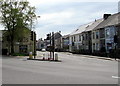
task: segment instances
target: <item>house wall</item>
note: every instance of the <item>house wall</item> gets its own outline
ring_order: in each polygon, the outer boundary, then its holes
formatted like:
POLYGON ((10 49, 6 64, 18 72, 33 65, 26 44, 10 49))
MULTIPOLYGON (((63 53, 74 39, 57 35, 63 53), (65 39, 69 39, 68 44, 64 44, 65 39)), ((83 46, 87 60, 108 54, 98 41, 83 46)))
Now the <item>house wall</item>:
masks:
POLYGON ((116 27, 112 26, 108 26, 110 27, 105 27, 105 40, 106 52, 109 52, 110 49, 115 49, 114 36, 116 33, 116 27))
POLYGON ((14 47, 15 53, 19 53, 19 45, 16 44, 14 47))
POLYGON ((2 31, 0 31, 0 55, 2 55, 2 31))
POLYGON ((68 38, 70 39, 69 42, 69 51, 72 52, 76 49, 77 46, 76 41, 76 37, 75 39, 76 35, 72 35, 68 38))
POLYGON ((82 33, 82 41, 81 39, 82 43, 83 49, 87 51, 91 51, 91 47, 92 49, 91 44, 92 43, 91 36, 91 31, 86 32, 82 33))
POLYGON ((69 52, 73 51, 72 50, 72 36, 69 36, 69 52))
POLYGON ((118 43, 117 43, 119 50, 120 48, 120 25, 117 25, 116 29, 117 28, 116 32, 117 30, 118 39, 118 43))
MULTIPOLYGON (((34 41, 31 40, 31 35, 29 32, 28 36, 27 36, 22 39, 24 41, 18 41, 14 42, 14 53, 17 53, 29 55, 29 52, 33 52, 34 54, 34 41), (26 46, 21 48, 20 47, 20 46, 26 46)), ((2 42, 3 46, 2 44, 2 49, 5 50, 6 53, 6 49, 9 55, 11 51, 11 50, 9 42, 7 40, 3 40, 2 42)), ((36 45, 36 34, 35 36, 35 43, 36 45)), ((35 45, 35 50, 36 50, 36 46, 35 45)), ((3 31, 2 31, 3 33, 5 32, 3 31)), ((35 53, 36 55, 36 52, 35 53)))
POLYGON ((99 35, 100 31, 98 30, 93 30, 91 34, 92 41, 91 45, 92 43, 92 52, 97 51, 101 50, 100 49, 100 33, 99 35), (98 35, 97 36, 97 34, 98 34, 98 35))
POLYGON ((104 28, 100 28, 99 30, 100 36, 100 52, 106 52, 105 45, 105 29, 104 28))
POLYGON ((77 34, 70 36, 70 40, 69 49, 72 53, 73 50, 73 52, 77 50, 78 51, 83 50, 91 52, 92 48, 91 43, 92 45, 91 35, 91 31, 87 31, 89 32, 85 32, 77 34), (74 43, 74 46, 72 46, 72 43, 74 43))
POLYGON ((67 37, 62 37, 61 40, 61 47, 63 51, 69 51, 69 36, 67 37))
POLYGON ((55 40, 55 49, 56 51, 60 51, 61 49, 61 37, 56 39, 55 40))
POLYGON ((43 39, 42 41, 41 39, 37 41, 36 45, 36 49, 39 50, 43 49, 44 48, 44 44, 43 39))
POLYGON ((74 35, 75 39, 74 42, 74 46, 75 50, 79 50, 79 35, 77 34, 78 35, 74 35))

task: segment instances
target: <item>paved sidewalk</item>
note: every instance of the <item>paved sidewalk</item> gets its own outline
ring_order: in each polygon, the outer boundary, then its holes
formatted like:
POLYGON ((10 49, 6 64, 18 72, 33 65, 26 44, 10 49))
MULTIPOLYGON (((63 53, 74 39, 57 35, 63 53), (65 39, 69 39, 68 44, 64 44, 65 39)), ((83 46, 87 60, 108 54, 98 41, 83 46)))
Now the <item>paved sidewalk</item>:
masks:
MULTIPOLYGON (((57 53, 61 53, 69 55, 76 55, 85 57, 90 58, 94 58, 106 60, 115 61, 115 59, 114 58, 104 57, 97 56, 87 55, 78 54, 74 54, 67 52, 63 53, 65 52, 59 52, 57 53)), ((29 56, 11 56, 13 57, 17 57, 18 59, 25 58, 29 58, 29 56)), ((39 53, 36 57, 36 59, 42 59, 43 58, 43 54, 39 55, 39 53)), ((46 53, 46 57, 47 56, 49 52, 43 52, 41 53, 46 53)), ((116 59, 116 61, 120 61, 119 59, 116 59)), ((34 56, 33 57, 34 59, 34 56)))
MULTIPOLYGON (((94 58, 106 60, 115 61, 115 59, 113 58, 107 57, 95 56, 90 55, 86 55, 76 54, 84 57, 93 58, 94 58)), ((116 61, 120 61, 120 59, 116 59, 116 61)))
POLYGON ((111 60, 112 61, 116 59, 112 58, 106 57, 94 56, 86 55, 82 55, 82 56, 91 58, 95 58, 107 60, 111 60))
MULTIPOLYGON (((106 60, 115 61, 115 59, 113 58, 106 57, 96 56, 88 55, 78 54, 74 54, 67 52, 65 53, 68 55, 76 55, 85 57, 90 58, 94 58, 106 60)), ((116 61, 120 61, 119 59, 116 59, 116 61)), ((61 51, 61 53, 62 53, 62 52, 61 51)))

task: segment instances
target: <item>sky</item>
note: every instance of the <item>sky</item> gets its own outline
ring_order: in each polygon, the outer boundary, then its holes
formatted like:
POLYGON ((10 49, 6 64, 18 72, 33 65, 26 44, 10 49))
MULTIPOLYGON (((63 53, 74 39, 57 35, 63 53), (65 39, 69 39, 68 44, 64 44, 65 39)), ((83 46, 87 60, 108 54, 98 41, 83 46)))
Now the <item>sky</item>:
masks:
MULTIPOLYGON (((88 23, 95 20, 95 19, 99 19, 103 17, 103 14, 108 13, 113 14, 118 12, 118 0, 114 0, 114 3, 113 0, 102 0, 98 2, 98 0, 90 0, 92 1, 86 0, 26 0, 30 2, 31 6, 35 6, 36 8, 36 12, 37 16, 41 16, 35 22, 35 27, 34 31, 36 31, 37 36, 37 40, 41 38, 46 38, 46 34, 50 33, 51 32, 56 32, 61 31, 62 36, 63 35, 66 35, 70 33, 74 30, 78 28, 80 25, 88 23)), ((3 28, 0 24, 0 28, 2 29, 3 28)))

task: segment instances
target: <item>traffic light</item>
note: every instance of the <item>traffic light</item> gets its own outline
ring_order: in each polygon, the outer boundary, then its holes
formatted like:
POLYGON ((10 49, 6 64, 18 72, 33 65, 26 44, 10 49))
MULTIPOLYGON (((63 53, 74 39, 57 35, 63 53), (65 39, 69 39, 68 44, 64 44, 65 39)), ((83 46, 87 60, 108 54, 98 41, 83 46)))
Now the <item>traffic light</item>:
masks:
POLYGON ((118 36, 116 34, 114 37, 114 43, 118 43, 118 36))
POLYGON ((50 34, 47 34, 47 40, 50 40, 51 36, 50 34))
POLYGON ((32 30, 31 32, 31 39, 33 42, 33 36, 34 32, 32 30))

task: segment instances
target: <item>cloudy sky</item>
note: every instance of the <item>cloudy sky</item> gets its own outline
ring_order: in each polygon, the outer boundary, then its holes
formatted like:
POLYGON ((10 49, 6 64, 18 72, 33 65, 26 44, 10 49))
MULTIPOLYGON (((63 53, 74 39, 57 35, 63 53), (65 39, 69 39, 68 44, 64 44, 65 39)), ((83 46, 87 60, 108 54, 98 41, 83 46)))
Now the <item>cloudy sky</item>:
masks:
MULTIPOLYGON (((96 19, 102 18, 104 13, 109 13, 113 14, 118 12, 118 0, 114 0, 114 2, 111 1, 113 0, 106 0, 99 2, 97 0, 93 0, 88 2, 87 0, 27 0, 29 1, 31 5, 36 7, 36 14, 41 17, 37 19, 35 27, 35 30, 37 34, 37 39, 42 38, 46 38, 46 34, 55 31, 53 32, 61 31, 62 35, 66 35, 70 33, 75 29, 77 29, 80 25, 85 24, 89 22, 94 21, 96 19)), ((0 27, 2 28, 1 25, 0 27)))

